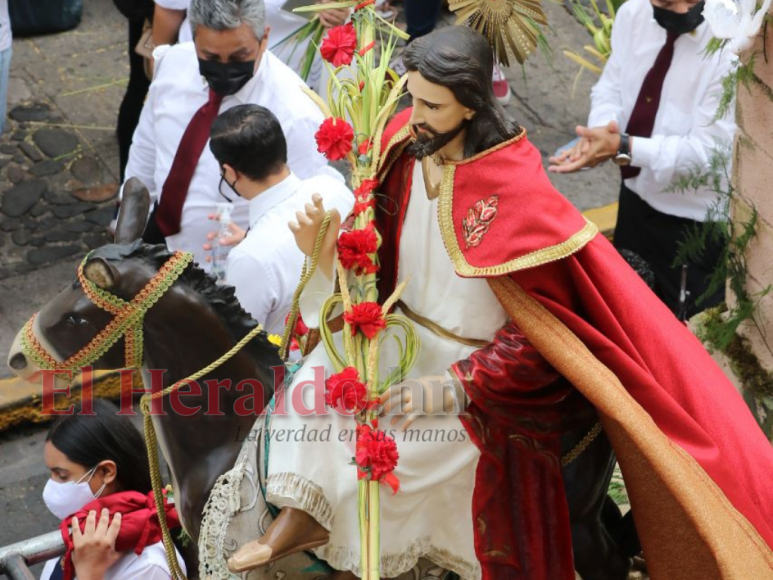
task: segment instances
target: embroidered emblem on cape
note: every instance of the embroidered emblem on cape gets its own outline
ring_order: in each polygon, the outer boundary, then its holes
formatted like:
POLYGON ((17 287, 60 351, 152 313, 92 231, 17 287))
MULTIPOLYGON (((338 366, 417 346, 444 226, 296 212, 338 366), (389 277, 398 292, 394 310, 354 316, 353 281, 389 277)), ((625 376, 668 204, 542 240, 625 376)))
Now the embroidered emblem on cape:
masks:
POLYGON ((486 199, 482 199, 475 203, 475 205, 469 209, 467 215, 462 221, 462 228, 467 249, 478 246, 481 242, 483 237, 488 231, 491 224, 495 218, 498 212, 498 195, 493 195, 486 199))

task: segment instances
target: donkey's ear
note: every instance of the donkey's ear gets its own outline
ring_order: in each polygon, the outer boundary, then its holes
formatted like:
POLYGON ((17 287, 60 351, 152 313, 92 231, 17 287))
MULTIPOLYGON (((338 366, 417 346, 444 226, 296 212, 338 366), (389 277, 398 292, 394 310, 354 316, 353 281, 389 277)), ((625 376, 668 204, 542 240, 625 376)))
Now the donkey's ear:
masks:
POLYGON ((124 184, 121 204, 116 227, 115 244, 128 244, 140 239, 145 229, 150 207, 150 198, 148 190, 138 178, 132 177, 124 184))
POLYGON ((83 267, 83 273, 86 279, 92 282, 104 290, 109 290, 115 286, 119 279, 119 271, 111 265, 108 261, 100 257, 95 257, 88 260, 83 267))

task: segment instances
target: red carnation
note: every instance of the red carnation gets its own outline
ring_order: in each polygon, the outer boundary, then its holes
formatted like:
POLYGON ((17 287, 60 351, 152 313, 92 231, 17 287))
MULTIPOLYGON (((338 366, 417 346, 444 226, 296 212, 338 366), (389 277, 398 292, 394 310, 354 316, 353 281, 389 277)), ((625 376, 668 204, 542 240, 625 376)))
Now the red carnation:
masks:
POLYGON ((369 254, 373 254, 377 251, 378 243, 377 237, 373 228, 367 228, 365 229, 357 229, 350 232, 342 233, 338 241, 338 248, 339 258, 342 264, 346 269, 354 270, 357 275, 375 273, 378 269, 369 254))
POLYGON ((334 161, 343 159, 352 151, 353 145, 354 133, 352 128, 345 120, 338 118, 326 118, 315 135, 319 152, 324 154, 329 160, 334 161))
POLYGON ((352 22, 330 29, 326 37, 323 41, 320 47, 320 52, 323 58, 334 66, 337 67, 351 64, 357 45, 357 38, 355 29, 352 22))
POLYGON ((352 310, 344 314, 344 319, 351 327, 353 336, 359 330, 369 339, 373 339, 378 333, 378 332, 386 327, 386 322, 382 315, 382 308, 378 303, 372 302, 365 302, 353 305, 352 310))
POLYGON ((325 403, 329 406, 335 408, 340 412, 345 413, 358 413, 367 407, 367 399, 368 395, 366 386, 360 381, 357 369, 353 367, 347 367, 341 372, 330 376, 326 381, 325 403))
POLYGON ((393 438, 382 431, 374 430, 367 424, 359 424, 357 428, 357 439, 355 461, 358 467, 358 475, 359 479, 367 478, 373 481, 383 482, 389 485, 396 494, 399 488, 399 481, 393 473, 399 458, 396 442, 393 438))

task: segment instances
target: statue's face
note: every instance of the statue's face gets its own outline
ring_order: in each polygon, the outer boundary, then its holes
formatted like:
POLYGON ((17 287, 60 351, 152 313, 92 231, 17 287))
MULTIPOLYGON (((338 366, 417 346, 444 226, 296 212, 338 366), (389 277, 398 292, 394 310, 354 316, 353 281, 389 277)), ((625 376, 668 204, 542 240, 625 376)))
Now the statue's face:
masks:
POLYGON ((429 130, 439 134, 452 131, 465 121, 471 119, 474 115, 474 111, 459 103, 452 91, 448 88, 428 81, 417 71, 408 72, 407 87, 412 97, 413 109, 410 122, 417 131, 417 135, 421 135, 429 130))
POLYGON ((410 122, 416 137, 416 146, 414 150, 418 157, 429 155, 441 149, 463 131, 465 124, 474 116, 475 112, 461 104, 449 88, 428 81, 417 71, 410 71, 408 75, 407 87, 412 97, 413 107, 410 122))

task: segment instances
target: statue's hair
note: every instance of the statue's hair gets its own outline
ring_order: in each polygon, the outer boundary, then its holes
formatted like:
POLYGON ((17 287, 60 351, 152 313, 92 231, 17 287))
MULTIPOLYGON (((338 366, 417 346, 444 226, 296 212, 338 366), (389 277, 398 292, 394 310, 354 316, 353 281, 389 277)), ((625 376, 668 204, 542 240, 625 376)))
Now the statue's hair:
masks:
POLYGON ((220 31, 237 29, 244 23, 248 24, 252 29, 257 39, 262 39, 265 31, 266 20, 264 0, 192 0, 188 12, 191 29, 194 37, 198 26, 220 31))
POLYGON ((404 63, 408 71, 418 71, 426 80, 450 89, 460 103, 476 113, 466 127, 465 156, 469 157, 486 150, 518 135, 522 128, 509 116, 494 96, 492 82, 494 61, 492 51, 484 36, 466 26, 453 26, 439 29, 410 43, 404 55, 404 63))

